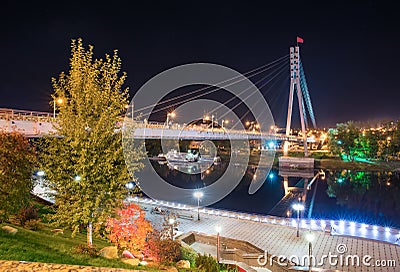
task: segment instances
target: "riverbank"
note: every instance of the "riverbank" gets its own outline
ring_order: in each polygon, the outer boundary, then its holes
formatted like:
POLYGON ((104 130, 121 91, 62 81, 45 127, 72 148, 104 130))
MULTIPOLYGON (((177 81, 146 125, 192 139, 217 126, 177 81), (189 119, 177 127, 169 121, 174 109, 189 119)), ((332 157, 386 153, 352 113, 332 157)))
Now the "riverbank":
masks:
MULTIPOLYGON (((314 152, 310 155, 315 159, 315 168, 320 169, 340 170, 347 169, 345 170, 364 171, 400 171, 400 161, 391 161, 387 162, 381 161, 361 162, 357 161, 344 161, 338 157, 331 156, 324 152, 314 152)), ((275 155, 273 167, 279 168, 279 157, 283 156, 282 152, 278 151, 275 155)), ((249 164, 257 165, 259 161, 259 155, 254 155, 254 154, 250 156, 249 164)), ((289 155, 291 157, 300 157, 305 156, 300 152, 290 152, 289 155)))

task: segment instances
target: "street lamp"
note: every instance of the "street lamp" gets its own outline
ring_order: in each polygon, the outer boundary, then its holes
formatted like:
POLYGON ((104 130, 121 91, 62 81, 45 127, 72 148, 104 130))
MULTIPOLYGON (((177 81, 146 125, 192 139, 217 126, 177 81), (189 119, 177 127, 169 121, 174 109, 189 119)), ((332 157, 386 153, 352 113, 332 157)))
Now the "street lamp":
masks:
POLYGON ((220 261, 220 236, 221 228, 220 226, 216 226, 215 229, 217 233, 217 263, 221 262, 220 261))
POLYGON ((176 115, 174 111, 170 112, 168 112, 167 115, 166 123, 168 127, 170 119, 171 118, 175 118, 176 115))
POLYGON ((195 191, 197 192, 193 192, 195 193, 193 194, 196 199, 197 197, 197 220, 200 220, 200 216, 199 209, 200 199, 204 196, 203 192, 199 191, 195 191))
POLYGON ((215 116, 213 115, 211 115, 211 131, 213 131, 214 119, 215 116))
POLYGON ((173 230, 174 226, 175 220, 174 218, 169 218, 168 223, 170 226, 171 235, 171 239, 174 240, 174 228, 173 230))
POLYGON ((222 128, 224 128, 224 123, 227 124, 229 123, 229 120, 222 120, 222 128))
POLYGON ((308 233, 307 233, 305 237, 308 242, 308 249, 309 265, 309 272, 313 271, 312 270, 312 242, 314 241, 315 235, 310 232, 308 233))
POLYGON ((53 116, 55 119, 56 115, 56 103, 60 105, 61 104, 63 103, 63 99, 61 98, 57 98, 59 99, 54 99, 53 102, 53 116))
POLYGON ((297 235, 295 236, 299 237, 300 220, 300 216, 299 214, 301 210, 302 212, 305 208, 304 205, 300 203, 297 203, 292 205, 292 208, 297 211, 297 235))

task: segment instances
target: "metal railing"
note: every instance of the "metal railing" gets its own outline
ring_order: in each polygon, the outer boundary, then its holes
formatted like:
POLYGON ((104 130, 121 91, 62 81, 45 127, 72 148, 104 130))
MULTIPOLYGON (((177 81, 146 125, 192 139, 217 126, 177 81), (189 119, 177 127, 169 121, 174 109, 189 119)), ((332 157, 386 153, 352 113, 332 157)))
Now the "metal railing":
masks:
POLYGON ((22 120, 26 121, 43 122, 50 122, 54 121, 53 114, 49 112, 32 111, 22 110, 4 108, 0 108, 0 119, 8 120, 22 120))
MULTIPOLYGON (((203 214, 208 215, 217 216, 261 223, 295 228, 299 227, 300 229, 327 232, 331 233, 331 235, 345 235, 381 241, 393 244, 400 245, 400 230, 396 228, 373 225, 363 223, 351 222, 344 220, 311 219, 302 219, 298 222, 295 218, 288 218, 270 215, 252 214, 242 212, 217 209, 203 207, 198 211, 203 214)), ((141 197, 133 197, 126 200, 151 205, 156 205, 178 210, 197 212, 197 206, 192 206, 183 204, 164 201, 141 197)))

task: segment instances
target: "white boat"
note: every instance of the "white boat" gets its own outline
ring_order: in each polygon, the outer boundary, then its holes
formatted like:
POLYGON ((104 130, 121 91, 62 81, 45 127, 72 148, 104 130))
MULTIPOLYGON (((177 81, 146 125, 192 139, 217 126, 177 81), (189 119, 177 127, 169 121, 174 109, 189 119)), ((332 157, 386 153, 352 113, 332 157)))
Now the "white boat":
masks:
POLYGON ((170 162, 182 162, 180 163, 189 162, 197 162, 199 159, 199 153, 193 151, 189 149, 187 153, 183 152, 178 152, 177 150, 173 149, 169 150, 165 156, 165 158, 170 162))

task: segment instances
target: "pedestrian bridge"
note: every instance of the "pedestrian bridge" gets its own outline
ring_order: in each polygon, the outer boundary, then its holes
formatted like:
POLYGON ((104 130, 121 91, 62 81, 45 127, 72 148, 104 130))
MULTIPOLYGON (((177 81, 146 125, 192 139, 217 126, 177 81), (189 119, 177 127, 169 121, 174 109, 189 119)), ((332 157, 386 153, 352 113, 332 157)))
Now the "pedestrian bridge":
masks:
MULTIPOLYGON (((287 136, 283 134, 267 133, 261 133, 257 131, 238 130, 223 128, 207 128, 192 126, 188 126, 184 124, 175 123, 171 125, 166 125, 165 123, 149 122, 135 122, 134 126, 135 128, 134 137, 141 139, 166 139, 215 140, 238 140, 242 139, 259 140, 273 140, 282 141, 301 142, 303 138, 295 136, 287 136)), ((16 131, 22 133, 27 137, 36 138, 55 133, 53 124, 57 122, 57 117, 49 112, 44 112, 20 110, 0 108, 0 130, 8 132, 16 131)), ((308 138, 306 142, 315 142, 315 138, 308 138)), ((117 124, 117 127, 121 127, 122 121, 117 124)))

